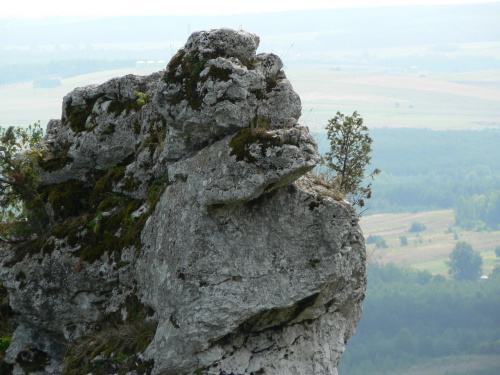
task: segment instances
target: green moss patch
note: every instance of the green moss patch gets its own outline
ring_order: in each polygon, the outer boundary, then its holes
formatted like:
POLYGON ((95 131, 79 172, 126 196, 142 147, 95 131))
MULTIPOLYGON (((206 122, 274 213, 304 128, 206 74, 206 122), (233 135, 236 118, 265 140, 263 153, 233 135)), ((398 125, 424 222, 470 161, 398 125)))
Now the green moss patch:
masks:
POLYGON ((56 217, 56 220, 61 220, 72 216, 76 216, 88 207, 88 197, 90 189, 84 182, 77 180, 71 180, 60 184, 51 186, 50 186, 46 192, 47 196, 47 200, 51 205, 56 217))
POLYGON ((10 345, 12 334, 15 329, 16 323, 14 319, 14 314, 12 310, 9 305, 9 300, 7 291, 0 280, 0 374, 6 374, 11 373, 6 370, 12 370, 12 366, 8 365, 4 362, 4 358, 6 351, 10 345))
POLYGON ((124 177, 126 168, 125 166, 117 166, 109 171, 107 174, 98 180, 93 189, 89 199, 89 208, 92 210, 96 209, 99 204, 105 199, 109 197, 109 193, 112 189, 113 185, 117 184, 120 180, 124 177))
POLYGON ((316 200, 312 201, 309 205, 309 210, 312 211, 316 208, 318 208, 321 204, 324 198, 318 195, 316 198, 316 200))
POLYGON ((34 347, 28 347, 23 350, 19 352, 16 358, 16 362, 20 364, 21 368, 28 374, 34 372, 43 371, 45 367, 50 363, 50 358, 45 352, 34 347))
POLYGON ((137 221, 141 218, 135 218, 131 215, 142 205, 141 201, 135 200, 131 200, 119 205, 112 211, 105 216, 102 211, 98 212, 95 216, 90 218, 85 224, 86 230, 79 240, 81 244, 81 248, 77 253, 82 260, 92 263, 101 258, 105 253, 117 255, 116 261, 119 261, 119 255, 123 248, 133 245, 140 244, 140 234, 142 227, 137 229, 137 221), (132 242, 129 236, 137 236, 132 242))
POLYGON ((68 154, 71 144, 70 142, 65 142, 64 144, 57 146, 54 152, 50 157, 45 156, 38 159, 38 164, 44 171, 51 172, 62 169, 65 166, 73 161, 73 158, 69 157, 68 154))
POLYGON ((167 67, 167 71, 164 77, 165 82, 172 83, 181 84, 182 88, 174 95, 170 102, 170 105, 178 105, 182 100, 186 99, 191 108, 196 110, 200 109, 203 101, 203 98, 197 90, 197 85, 200 80, 199 76, 205 65, 208 59, 200 59, 197 54, 193 53, 186 55, 184 51, 181 51, 174 56, 167 67), (179 67, 181 67, 180 74, 176 74, 179 67))
POLYGON ((256 90, 249 91, 252 93, 256 96, 257 99, 262 100, 266 99, 268 98, 266 92, 267 91, 263 89, 260 89, 256 90))
POLYGON ((139 200, 113 191, 116 185, 123 184, 124 191, 135 191, 142 182, 134 179, 132 175, 126 176, 126 165, 132 162, 135 156, 131 154, 123 163, 113 168, 106 174, 97 172, 87 176, 88 181, 71 180, 60 184, 45 187, 33 201, 29 202, 29 220, 21 223, 29 226, 38 225, 37 238, 19 243, 14 250, 14 255, 9 264, 15 265, 26 257, 39 253, 50 254, 56 249, 56 239, 64 240, 67 245, 75 249, 74 255, 85 261, 92 263, 99 259, 105 254, 113 256, 115 261, 119 263, 121 259, 121 251, 125 248, 134 247, 138 253, 142 247, 140 236, 147 220, 153 211, 162 193, 168 185, 168 177, 155 179, 148 183, 148 198, 139 200), (50 221, 43 209, 49 203, 54 212, 55 221, 50 221), (135 214, 146 203, 146 210, 140 215, 135 214), (34 217, 40 212, 41 218, 34 217))
POLYGON ((137 118, 134 122, 133 126, 134 128, 134 134, 139 135, 141 131, 141 125, 138 120, 137 118))
POLYGON ((261 155, 265 156, 266 152, 269 147, 279 147, 283 145, 282 140, 276 135, 266 132, 265 129, 259 128, 247 128, 240 131, 233 137, 229 143, 229 145, 232 149, 230 156, 236 156, 236 161, 245 161, 251 163, 256 162, 256 158, 250 154, 250 146, 257 143, 260 147, 261 155))
POLYGON ((115 131, 115 124, 113 123, 109 123, 105 129, 104 128, 103 134, 105 135, 109 135, 114 133, 115 131))
POLYGON ((211 64, 208 75, 204 77, 204 81, 205 80, 209 77, 226 82, 230 80, 230 75, 233 71, 230 69, 217 67, 211 64))
POLYGON ((92 130, 86 127, 86 123, 88 118, 92 113, 94 104, 97 100, 97 98, 93 99, 85 99, 86 104, 82 105, 72 106, 72 102, 68 101, 66 104, 66 115, 67 117, 63 123, 64 125, 68 124, 75 133, 92 130))
POLYGON ((107 113, 109 114, 113 113, 115 117, 119 116, 123 112, 125 111, 127 116, 131 111, 133 111, 138 112, 142 107, 143 106, 137 102, 139 101, 135 100, 129 100, 121 101, 116 99, 111 101, 107 109, 107 113))
POLYGON ((280 77, 284 76, 281 70, 274 75, 266 79, 266 92, 269 93, 277 86, 280 81, 280 77))
POLYGON ((182 83, 182 80, 178 79, 176 76, 176 72, 178 68, 182 63, 185 55, 185 51, 181 50, 172 58, 167 66, 166 72, 164 76, 164 82, 169 83, 182 83))

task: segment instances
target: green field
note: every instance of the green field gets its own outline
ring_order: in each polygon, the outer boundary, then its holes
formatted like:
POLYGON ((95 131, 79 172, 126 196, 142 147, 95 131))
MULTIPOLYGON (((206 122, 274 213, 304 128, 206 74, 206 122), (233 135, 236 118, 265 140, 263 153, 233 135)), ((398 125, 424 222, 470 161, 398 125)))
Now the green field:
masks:
POLYGON ((454 226, 455 221, 453 210, 442 210, 416 213, 386 214, 363 216, 360 222, 365 238, 371 235, 378 235, 383 237, 387 248, 373 244, 367 244, 367 252, 372 260, 383 264, 392 263, 409 266, 421 270, 426 270, 434 274, 447 275, 448 268, 445 263, 458 240, 470 243, 475 251, 479 251, 483 258, 483 273, 489 275, 495 266, 500 264, 500 259, 495 256, 495 248, 500 245, 500 231, 478 232, 466 231, 454 226), (415 233, 408 231, 414 221, 422 223, 427 227, 424 231, 415 233), (407 236, 408 246, 401 246, 400 236, 407 236))

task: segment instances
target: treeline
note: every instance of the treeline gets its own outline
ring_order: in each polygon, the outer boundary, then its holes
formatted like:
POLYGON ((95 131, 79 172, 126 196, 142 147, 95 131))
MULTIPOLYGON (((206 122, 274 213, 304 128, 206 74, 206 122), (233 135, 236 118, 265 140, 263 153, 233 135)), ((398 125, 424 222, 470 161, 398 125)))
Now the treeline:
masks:
MULTIPOLYGON (((420 271, 389 265, 371 264, 368 269, 368 290, 364 305, 364 313, 354 336, 349 340, 339 366, 339 373, 345 375, 385 374, 392 370, 404 368, 435 358, 455 355, 486 354, 500 355, 500 298, 500 268, 496 269, 489 279, 470 282, 459 282, 446 279, 442 276, 432 276, 428 271, 420 271)), ((498 366, 492 370, 484 368, 476 374, 498 374, 500 370, 498 366)))
POLYGON ((80 59, 76 60, 60 60, 43 63, 25 64, 7 64, 0 66, 0 84, 8 84, 33 80, 43 82, 49 78, 55 76, 63 78, 106 70, 133 67, 135 66, 135 60, 91 60, 80 59))
MULTIPOLYGON (((457 131, 433 131, 428 129, 384 128, 370 129, 370 134, 373 139, 371 167, 381 169, 382 173, 375 178, 372 188, 373 196, 367 203, 368 210, 365 214, 397 212, 413 212, 440 209, 453 209, 460 198, 470 199, 475 195, 486 195, 500 190, 500 158, 494 157, 500 145, 500 131, 495 129, 476 131, 471 130, 457 131)), ((322 153, 329 151, 325 134, 315 134, 322 153)))
POLYGON ((475 195, 471 197, 459 197, 456 203, 455 216, 456 224, 465 229, 478 231, 483 230, 500 230, 500 191, 489 191, 487 194, 475 195))

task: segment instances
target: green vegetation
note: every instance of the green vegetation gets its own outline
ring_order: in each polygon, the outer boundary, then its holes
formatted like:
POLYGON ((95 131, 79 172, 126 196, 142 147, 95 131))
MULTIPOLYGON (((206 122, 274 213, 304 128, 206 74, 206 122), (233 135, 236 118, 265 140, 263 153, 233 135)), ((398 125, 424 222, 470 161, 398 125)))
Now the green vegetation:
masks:
POLYGON ((41 147, 40 142, 43 135, 43 131, 39 122, 25 129, 20 127, 0 128, 0 238, 5 241, 18 241, 29 238, 41 229, 37 220, 27 220, 39 215, 40 205, 33 204, 38 196, 37 190, 39 182, 38 158, 42 156, 44 151, 41 147))
POLYGON ((417 221, 413 221, 415 222, 412 222, 411 227, 410 226, 409 232, 421 232, 425 230, 426 228, 425 224, 422 223, 417 221))
MULTIPOLYGON (((327 133, 327 137, 330 143, 329 151, 324 154, 323 163, 333 174, 329 181, 333 189, 338 190, 343 194, 347 195, 352 203, 361 207, 365 205, 364 200, 371 198, 371 182, 365 188, 361 185, 365 177, 365 167, 370 164, 371 156, 369 156, 372 150, 371 146, 372 140, 368 133, 368 129, 363 123, 363 119, 355 112, 350 116, 345 116, 338 111, 336 116, 329 121, 326 127, 327 133)), ((373 176, 380 173, 380 170, 376 169, 367 176, 373 179, 373 176)))
POLYGON ((66 118, 63 119, 63 125, 69 125, 75 133, 92 130, 97 124, 93 124, 89 127, 87 127, 87 120, 92 113, 94 104, 98 99, 85 99, 86 105, 79 105, 73 106, 71 101, 66 102, 65 111, 66 118))
POLYGON ((360 223, 366 237, 371 236, 382 236, 387 244, 387 248, 376 247, 376 244, 367 244, 367 254, 373 253, 372 259, 385 264, 390 262, 413 267, 420 270, 427 270, 434 274, 440 274, 447 277, 449 268, 446 264, 449 259, 449 255, 456 245, 457 241, 467 241, 475 250, 480 252, 483 259, 484 275, 488 275, 498 263, 498 259, 495 255, 495 247, 500 246, 500 231, 477 232, 465 230, 454 225, 454 214, 452 210, 444 210, 415 213, 382 214, 362 216, 360 223), (407 232, 413 221, 418 221, 426 225, 426 229, 421 232, 407 232), (408 244, 405 246, 401 244, 401 236, 406 237, 408 244))
POLYGON ((401 246, 406 246, 408 245, 408 241, 407 237, 403 235, 404 236, 401 236, 399 237, 401 246))
POLYGON ((32 254, 36 252, 51 253, 55 248, 53 237, 64 240, 71 246, 81 243, 80 249, 75 253, 83 261, 94 262, 105 253, 119 257, 121 250, 126 247, 135 246, 137 251, 141 249, 140 233, 160 196, 166 187, 168 178, 157 178, 150 182, 147 201, 134 199, 122 194, 114 193, 113 189, 120 184, 122 192, 136 190, 140 182, 125 174, 125 164, 117 166, 105 174, 88 174, 87 181, 71 180, 60 184, 43 187, 38 187, 38 161, 44 162, 43 152, 40 148, 39 143, 43 133, 38 123, 26 130, 19 128, 10 128, 1 132, 0 193, 2 208, 0 215, 0 237, 3 241, 18 242, 11 264, 20 261, 27 254, 32 254), (134 214, 145 203, 147 209, 139 214, 134 214))
POLYGON ((264 127, 252 127, 243 129, 240 131, 230 140, 229 145, 232 149, 230 155, 235 156, 237 161, 245 161, 251 163, 255 163, 256 158, 251 155, 250 150, 250 146, 254 144, 259 144, 261 155, 266 156, 266 150, 270 147, 278 147, 283 145, 283 141, 275 134, 268 133, 264 127))
POLYGON ((143 353, 153 338, 157 327, 157 323, 147 319, 153 314, 152 310, 141 304, 137 297, 133 295, 126 298, 127 318, 123 321, 119 313, 106 316, 100 321, 93 324, 94 328, 82 338, 70 344, 67 349, 63 364, 64 368, 63 375, 85 375, 89 373, 100 374, 107 374, 111 371, 115 373, 122 374, 135 370, 138 374, 150 374, 153 366, 153 361, 144 361, 138 358, 138 354, 143 353))
MULTIPOLYGON (((500 311, 500 272, 494 272, 488 280, 462 281, 447 280, 440 276, 432 276, 429 272, 397 267, 392 264, 384 266, 374 263, 368 267, 368 290, 364 305, 364 314, 356 330, 356 334, 348 341, 345 352, 340 362, 339 373, 354 375, 400 373, 411 373, 405 370, 413 364, 420 364, 431 360, 450 356, 475 355, 500 355, 500 327, 498 323, 498 311, 500 311)), ((490 369, 489 363, 485 362, 480 370, 490 369)), ((484 374, 494 374, 499 372, 484 372, 484 374)), ((498 363, 496 369, 500 368, 498 363)))
POLYGON ((167 67, 167 70, 164 77, 164 82, 180 83, 182 86, 181 90, 176 93, 170 102, 171 105, 175 105, 186 99, 191 108, 196 110, 200 109, 204 98, 197 92, 197 85, 200 79, 199 75, 201 72, 208 59, 200 59, 196 53, 192 53, 188 55, 182 50, 172 58, 167 67), (177 71, 180 66, 181 68, 181 73, 177 76, 177 71))
POLYGON ((320 259, 316 258, 313 258, 312 260, 311 258, 309 263, 311 267, 315 268, 317 264, 318 265, 320 263, 320 259))
POLYGON ((0 375, 6 375, 12 372, 12 366, 4 362, 5 353, 8 348, 10 344, 12 335, 14 328, 13 313, 9 305, 8 293, 2 282, 0 280, 0 375))
MULTIPOLYGON (((426 129, 397 129, 375 128, 370 130, 373 141, 372 163, 383 171, 372 184, 372 195, 368 214, 427 211, 454 208, 461 198, 467 202, 473 200, 474 195, 484 195, 493 199, 500 190, 500 158, 491 157, 497 153, 500 131, 494 129, 478 131, 434 131, 426 129)), ((329 151, 329 144, 324 134, 316 134, 321 154, 329 151)), ((486 218, 484 214, 480 216, 486 218)))
POLYGON ((145 101, 149 95, 144 93, 144 98, 139 97, 139 99, 135 100, 121 100, 115 99, 111 101, 107 109, 107 113, 113 113, 115 118, 120 115, 124 110, 127 116, 131 111, 139 111, 145 103, 145 101), (144 104, 140 104, 139 101, 144 101, 144 104))
POLYGON ((150 102, 151 100, 151 98, 149 94, 147 93, 140 92, 136 90, 135 89, 134 94, 138 97, 137 102, 137 104, 142 107, 144 105, 150 102))
POLYGON ((378 235, 369 235, 369 236, 366 240, 366 244, 375 244, 377 247, 386 248, 388 247, 385 240, 382 236, 378 235))
POLYGON ((456 245, 454 249, 450 254, 450 260, 446 263, 450 268, 449 273, 456 281, 470 280, 477 280, 482 274, 482 267, 483 261, 480 253, 473 250, 472 246, 469 243, 460 241, 456 245))
POLYGON ((38 163, 39 167, 48 172, 52 172, 58 170, 62 168, 73 161, 73 159, 67 155, 71 146, 71 142, 66 142, 61 145, 57 144, 54 149, 44 152, 42 157, 38 159, 38 163))
POLYGON ((481 231, 482 230, 500 230, 500 189, 498 190, 491 190, 484 194, 477 194, 468 197, 460 196, 457 200, 455 206, 455 216, 457 225, 465 229, 481 231))

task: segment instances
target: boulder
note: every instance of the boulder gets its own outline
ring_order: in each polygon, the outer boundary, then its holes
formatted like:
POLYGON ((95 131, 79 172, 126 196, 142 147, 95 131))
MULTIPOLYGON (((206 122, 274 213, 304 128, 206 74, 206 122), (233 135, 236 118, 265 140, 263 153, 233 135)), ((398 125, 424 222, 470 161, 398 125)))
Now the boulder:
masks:
POLYGON ((357 213, 349 203, 318 187, 310 172, 320 160, 316 143, 306 127, 299 125, 301 103, 282 69, 282 61, 274 54, 255 54, 260 38, 242 30, 220 29, 194 33, 163 71, 144 77, 130 75, 97 85, 78 88, 64 97, 62 118, 48 123, 38 198, 32 204, 44 229, 36 236, 18 244, 0 244, 0 276, 18 323, 5 359, 17 373, 109 373, 285 375, 292 374, 334 374, 347 341, 361 317, 366 287, 366 253, 357 213))

